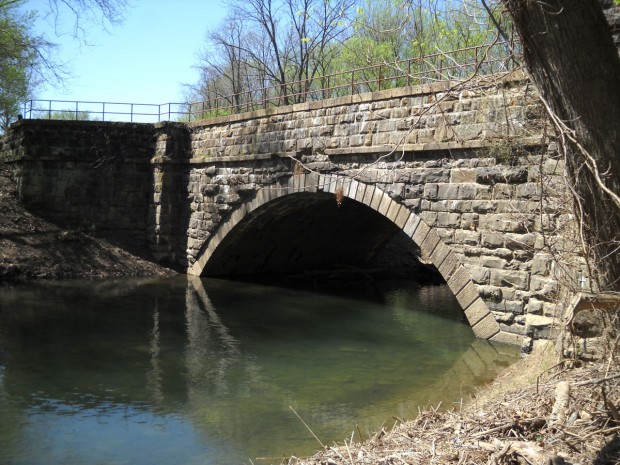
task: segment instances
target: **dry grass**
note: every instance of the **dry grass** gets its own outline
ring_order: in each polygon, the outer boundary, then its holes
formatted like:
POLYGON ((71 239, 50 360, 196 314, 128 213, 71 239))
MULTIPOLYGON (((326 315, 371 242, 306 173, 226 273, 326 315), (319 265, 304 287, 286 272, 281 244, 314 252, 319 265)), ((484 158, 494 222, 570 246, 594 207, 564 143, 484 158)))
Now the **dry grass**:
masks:
POLYGON ((614 349, 608 359, 589 363, 566 361, 558 363, 552 348, 546 347, 516 363, 465 404, 451 411, 440 411, 439 407, 420 411, 416 419, 398 424, 389 431, 382 429, 372 438, 362 443, 351 440, 324 449, 311 458, 290 457, 286 465, 344 465, 475 464, 496 465, 597 464, 620 464, 620 417, 616 408, 620 403, 620 370, 614 349))

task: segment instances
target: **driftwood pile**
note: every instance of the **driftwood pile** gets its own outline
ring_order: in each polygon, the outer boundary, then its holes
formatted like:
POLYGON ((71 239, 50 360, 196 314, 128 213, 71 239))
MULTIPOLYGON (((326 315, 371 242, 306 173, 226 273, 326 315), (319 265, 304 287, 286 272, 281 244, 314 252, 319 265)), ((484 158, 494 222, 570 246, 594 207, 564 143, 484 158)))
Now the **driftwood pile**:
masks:
MULTIPOLYGON (((469 464, 499 465, 620 464, 620 386, 620 369, 610 360, 584 364, 565 361, 537 378, 536 382, 524 388, 503 394, 480 405, 470 404, 466 407, 458 406, 451 411, 443 411, 439 408, 431 408, 421 411, 415 421, 399 422, 390 430, 382 429, 369 440, 354 441, 353 436, 342 444, 326 447, 311 458, 292 457, 286 460, 287 465, 358 465, 469 464)), ((495 382, 510 383, 510 377, 495 382)))

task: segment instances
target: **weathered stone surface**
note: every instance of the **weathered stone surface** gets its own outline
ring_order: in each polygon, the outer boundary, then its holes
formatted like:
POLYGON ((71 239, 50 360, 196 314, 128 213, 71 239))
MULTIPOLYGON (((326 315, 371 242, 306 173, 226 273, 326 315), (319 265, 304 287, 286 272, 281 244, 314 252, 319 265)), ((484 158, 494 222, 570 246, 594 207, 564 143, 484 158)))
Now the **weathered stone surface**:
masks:
POLYGON ((528 314, 525 319, 526 334, 534 339, 550 339, 552 332, 554 323, 554 319, 545 316, 528 314))
POLYGON ((501 331, 496 334, 490 338, 490 341, 495 342, 502 344, 506 344, 516 346, 521 346, 523 342, 523 336, 503 331, 501 331))
POLYGON ((470 281, 465 284, 465 285, 456 295, 457 300, 463 309, 467 309, 474 301, 480 297, 477 287, 470 281))
POLYGON ((490 284, 499 287, 512 287, 516 289, 527 290, 529 287, 529 275, 527 272, 511 270, 503 270, 497 269, 491 271, 490 278, 490 284))
POLYGON ((459 266, 452 274, 447 283, 450 288, 455 295, 459 293, 463 288, 471 279, 471 277, 467 270, 462 266, 459 266))
POLYGON ((490 339, 494 336, 500 332, 501 328, 495 320, 492 314, 488 313, 486 316, 472 327, 473 331, 476 336, 483 339, 490 339))

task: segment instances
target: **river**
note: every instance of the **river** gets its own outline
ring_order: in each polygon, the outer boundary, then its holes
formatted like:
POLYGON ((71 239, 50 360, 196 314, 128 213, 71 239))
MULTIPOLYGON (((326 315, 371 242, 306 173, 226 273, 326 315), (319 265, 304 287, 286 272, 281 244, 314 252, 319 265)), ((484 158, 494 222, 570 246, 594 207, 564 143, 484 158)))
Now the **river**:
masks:
POLYGON ((383 425, 390 428, 396 419, 415 417, 419 406, 442 403, 446 407, 466 396, 474 386, 492 379, 498 371, 518 358, 518 350, 476 340, 447 286, 421 286, 405 281, 390 281, 326 294, 253 284, 183 277, 163 279, 43 282, 0 287, 0 463, 7 465, 130 465, 223 465, 247 463, 279 463, 283 457, 310 455, 322 445, 352 437, 365 439, 383 425))

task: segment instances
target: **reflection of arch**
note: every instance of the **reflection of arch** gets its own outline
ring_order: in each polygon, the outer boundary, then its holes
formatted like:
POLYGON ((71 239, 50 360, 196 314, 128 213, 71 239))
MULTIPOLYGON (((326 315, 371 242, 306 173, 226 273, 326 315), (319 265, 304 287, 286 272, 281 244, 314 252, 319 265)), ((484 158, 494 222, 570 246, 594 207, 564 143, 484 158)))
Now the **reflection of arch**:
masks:
POLYGON ((388 194, 372 184, 365 184, 349 178, 334 175, 303 174, 292 176, 287 184, 272 186, 259 190, 254 198, 238 207, 227 220, 221 223, 195 262, 188 271, 189 274, 200 275, 213 253, 231 231, 250 213, 269 202, 290 194, 304 192, 325 192, 334 193, 342 191, 342 195, 370 207, 392 222, 414 241, 421 251, 423 258, 433 264, 441 274, 456 297, 477 337, 488 339, 492 338, 500 333, 500 328, 472 281, 470 273, 446 244, 441 240, 436 231, 427 225, 420 217, 398 202, 392 199, 388 194))

